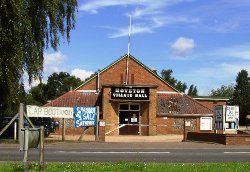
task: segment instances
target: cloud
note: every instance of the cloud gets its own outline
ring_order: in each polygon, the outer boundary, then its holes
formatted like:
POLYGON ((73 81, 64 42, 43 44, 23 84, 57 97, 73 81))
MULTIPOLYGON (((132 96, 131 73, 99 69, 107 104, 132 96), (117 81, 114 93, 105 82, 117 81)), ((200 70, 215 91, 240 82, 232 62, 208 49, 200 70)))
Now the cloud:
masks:
POLYGON ((195 46, 194 40, 190 38, 187 38, 182 37, 178 38, 175 42, 170 45, 171 47, 172 52, 174 56, 181 57, 185 57, 192 51, 195 46))
MULTIPOLYGON (((184 2, 194 1, 192 0, 159 0, 161 1, 143 0, 138 1, 130 0, 125 0, 121 1, 113 0, 104 0, 100 1, 98 0, 94 0, 89 2, 81 4, 78 10, 88 12, 93 14, 97 14, 101 9, 115 6, 130 7, 126 13, 126 16, 132 15, 132 34, 152 33, 158 28, 163 27, 169 24, 184 23, 196 23, 200 21, 196 18, 192 18, 185 16, 180 16, 176 15, 172 16, 165 14, 165 8, 174 5, 184 2), (133 22, 136 21, 136 23, 133 22)), ((128 26, 124 27, 110 27, 108 28, 116 31, 113 33, 108 35, 109 38, 116 38, 126 36, 128 35, 128 26)))
POLYGON ((61 63, 65 60, 66 56, 64 55, 59 51, 52 53, 44 53, 44 64, 47 65, 53 65, 57 63, 61 63))
MULTIPOLYGON (((150 33, 154 33, 157 28, 159 28, 163 27, 167 25, 173 24, 184 23, 198 23, 199 21, 199 19, 195 18, 179 17, 165 16, 153 16, 155 17, 148 18, 147 21, 143 21, 140 23, 133 24, 133 19, 132 21, 132 25, 131 34, 133 35, 137 34, 150 33)), ((108 38, 116 38, 126 36, 128 36, 129 28, 127 27, 120 27, 116 28, 112 27, 104 27, 113 30, 115 30, 115 32, 111 34, 109 34, 108 38)))
POLYGON ((181 81, 184 81, 188 83, 191 83, 197 86, 199 95, 208 95, 210 94, 212 89, 216 89, 220 87, 222 86, 220 85, 229 85, 236 82, 235 81, 236 77, 238 73, 239 72, 243 69, 248 70, 246 71, 250 72, 250 62, 245 62, 240 61, 236 62, 228 62, 220 64, 220 63, 212 65, 211 64, 206 66, 207 67, 202 67, 198 66, 192 70, 190 70, 186 73, 182 73, 177 76, 181 81))
POLYGON ((240 45, 236 45, 229 47, 219 49, 214 51, 210 56, 214 55, 218 56, 227 57, 225 58, 231 57, 244 60, 250 60, 250 44, 244 44, 240 45))
POLYGON ((83 69, 81 69, 75 68, 77 69, 73 69, 71 72, 71 75, 75 75, 74 76, 79 78, 83 81, 94 73, 95 72, 89 71, 87 71, 83 69))
MULTIPOLYGON (((153 33, 153 29, 150 27, 145 26, 141 25, 133 25, 131 28, 131 34, 135 35, 133 34, 148 33, 153 33)), ((108 36, 110 38, 116 38, 126 36, 128 36, 129 30, 129 28, 127 27, 123 28, 119 28, 115 29, 114 27, 114 30, 118 30, 117 31, 113 33, 108 36)))
POLYGON ((78 10, 88 12, 95 14, 98 13, 98 10, 108 7, 117 6, 136 6, 136 8, 132 13, 134 17, 139 17, 147 15, 154 13, 154 14, 157 13, 157 10, 170 5, 182 2, 188 0, 170 0, 172 1, 166 0, 157 1, 147 0, 142 0, 138 1, 132 0, 124 0, 120 1, 114 0, 101 0, 103 1, 98 0, 94 0, 89 2, 81 4, 78 10))
POLYGON ((47 77, 53 73, 56 72, 60 72, 64 70, 64 67, 62 66, 66 59, 66 56, 59 51, 51 53, 44 53, 44 68, 43 73, 44 71, 43 77, 44 75, 44 80, 47 80, 47 77))
MULTIPOLYGON (((59 72, 63 71, 62 63, 66 60, 66 56, 59 51, 56 52, 50 53, 44 53, 44 60, 43 71, 43 75, 42 82, 44 83, 48 82, 47 81, 48 76, 55 72, 59 72)), ((37 86, 40 82, 39 79, 35 80, 32 80, 31 86, 28 82, 28 75, 25 71, 23 78, 25 90, 27 91, 31 89, 31 87, 37 86)))

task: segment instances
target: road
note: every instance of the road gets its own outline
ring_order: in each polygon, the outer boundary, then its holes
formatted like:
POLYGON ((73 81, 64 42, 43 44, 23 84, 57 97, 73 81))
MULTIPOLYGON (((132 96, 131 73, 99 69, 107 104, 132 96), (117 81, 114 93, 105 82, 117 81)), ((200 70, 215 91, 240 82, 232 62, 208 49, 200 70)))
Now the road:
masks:
MULTIPOLYGON (((176 163, 185 163, 208 162, 250 162, 250 146, 227 146, 218 144, 196 143, 191 142, 171 143, 100 143, 94 142, 74 143, 57 142, 59 143, 45 144, 45 162, 115 162, 122 161, 137 162, 176 163)), ((19 152, 19 148, 18 145, 8 144, 0 144, 0 161, 22 161, 23 156, 23 152, 19 152)), ((28 161, 39 161, 39 149, 29 149, 28 161)))

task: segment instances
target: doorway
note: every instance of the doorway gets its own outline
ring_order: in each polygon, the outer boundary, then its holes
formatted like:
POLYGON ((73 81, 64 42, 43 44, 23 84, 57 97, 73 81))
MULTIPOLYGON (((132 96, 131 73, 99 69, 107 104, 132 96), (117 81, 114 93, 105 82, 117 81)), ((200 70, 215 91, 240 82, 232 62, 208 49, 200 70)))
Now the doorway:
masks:
POLYGON ((140 109, 140 108, 139 104, 120 104, 119 107, 119 124, 121 128, 119 128, 119 135, 139 135, 139 119, 140 113, 139 115, 140 109))

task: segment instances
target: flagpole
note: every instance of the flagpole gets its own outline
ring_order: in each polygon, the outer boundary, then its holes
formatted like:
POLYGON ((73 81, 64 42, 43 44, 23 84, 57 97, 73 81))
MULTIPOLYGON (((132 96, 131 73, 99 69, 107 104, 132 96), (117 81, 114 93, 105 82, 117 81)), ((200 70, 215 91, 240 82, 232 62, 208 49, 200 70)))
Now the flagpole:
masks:
POLYGON ((128 17, 130 17, 129 30, 128 45, 128 49, 126 63, 126 79, 125 82, 127 86, 128 83, 128 77, 129 67, 129 63, 130 49, 130 44, 131 30, 131 15, 128 17))

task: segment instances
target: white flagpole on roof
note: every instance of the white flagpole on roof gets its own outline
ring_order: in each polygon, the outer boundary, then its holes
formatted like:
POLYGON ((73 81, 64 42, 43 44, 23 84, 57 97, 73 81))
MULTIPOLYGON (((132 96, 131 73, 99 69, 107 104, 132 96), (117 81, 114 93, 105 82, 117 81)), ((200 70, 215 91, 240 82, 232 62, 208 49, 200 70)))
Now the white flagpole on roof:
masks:
POLYGON ((128 83, 128 77, 129 67, 129 63, 130 49, 130 40, 132 27, 131 26, 131 15, 128 17, 130 17, 129 30, 128 46, 128 49, 126 63, 126 79, 125 82, 127 86, 128 83))

